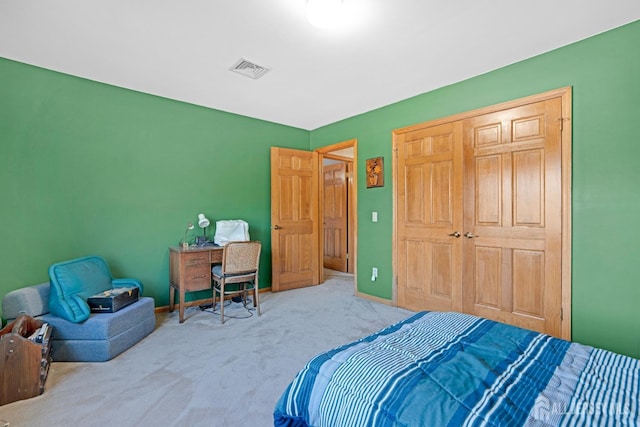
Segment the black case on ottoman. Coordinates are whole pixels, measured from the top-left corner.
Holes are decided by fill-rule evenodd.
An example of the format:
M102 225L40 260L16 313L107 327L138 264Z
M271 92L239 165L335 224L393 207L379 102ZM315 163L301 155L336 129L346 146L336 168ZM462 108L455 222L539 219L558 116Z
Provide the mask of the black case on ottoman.
M117 287L92 296L87 299L87 302L92 312L97 313L113 313L134 302L138 301L139 297L139 287Z

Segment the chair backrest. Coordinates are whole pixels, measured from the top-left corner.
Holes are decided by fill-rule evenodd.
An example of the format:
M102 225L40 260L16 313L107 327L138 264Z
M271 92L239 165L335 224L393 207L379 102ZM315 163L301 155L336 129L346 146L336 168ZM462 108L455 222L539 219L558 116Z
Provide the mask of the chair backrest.
M257 272L259 265L259 261L261 249L261 241L242 241L240 242L230 242L223 248L222 273L225 275L231 275Z

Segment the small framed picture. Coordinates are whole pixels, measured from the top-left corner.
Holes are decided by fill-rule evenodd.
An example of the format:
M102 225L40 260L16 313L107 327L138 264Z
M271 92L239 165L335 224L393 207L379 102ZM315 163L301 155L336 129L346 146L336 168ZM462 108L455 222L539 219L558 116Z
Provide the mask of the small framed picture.
M366 164L367 188L382 187L384 186L384 178L383 161L383 157L377 157L375 158L367 159Z

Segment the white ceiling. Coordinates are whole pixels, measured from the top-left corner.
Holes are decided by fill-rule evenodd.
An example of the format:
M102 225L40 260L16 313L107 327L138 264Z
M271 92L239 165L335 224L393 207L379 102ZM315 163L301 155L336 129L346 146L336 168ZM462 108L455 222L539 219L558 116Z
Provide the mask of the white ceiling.
M0 56L6 58L129 89L310 130L402 100L539 54L636 20L640 18L640 0L540 0L527 2L512 0L343 0L351 15L347 24L332 30L320 30L307 24L303 0L0 0ZM256 81L228 71L241 57L272 69Z

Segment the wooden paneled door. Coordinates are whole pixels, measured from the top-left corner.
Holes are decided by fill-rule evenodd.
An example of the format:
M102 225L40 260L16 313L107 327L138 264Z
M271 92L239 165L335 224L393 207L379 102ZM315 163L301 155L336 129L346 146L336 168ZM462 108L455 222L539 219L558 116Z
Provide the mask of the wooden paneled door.
M320 278L319 258L318 187L318 156L316 152L271 147L271 227L272 255L272 291L285 290L319 284Z
M414 310L451 310L464 312L570 339L570 125L570 89L567 88L396 131L394 139L395 250L397 305Z
M324 267L341 272L347 272L347 238L348 234L347 223L348 218L347 201L348 189L346 177L347 171L347 162L336 162L338 163L323 166L323 228L324 232L323 247L323 255Z
M398 135L396 141L397 175L396 192L397 284L397 300L399 306L412 310L461 311L462 246L459 237L463 229L462 190L462 122L454 122L429 127Z
M464 197L464 251L463 280L465 284L463 306L465 312L557 336L561 335L561 268L562 202L560 129L562 116L560 97L464 120L464 168L465 174Z

